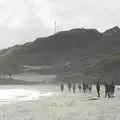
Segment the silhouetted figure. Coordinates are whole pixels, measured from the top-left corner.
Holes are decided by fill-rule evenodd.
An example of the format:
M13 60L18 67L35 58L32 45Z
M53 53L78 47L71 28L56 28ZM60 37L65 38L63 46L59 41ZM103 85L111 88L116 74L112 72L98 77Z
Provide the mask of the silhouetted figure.
M104 81L102 79L101 82L102 86L104 83Z
M73 91L74 95L76 91L76 86L77 85L73 84Z
M115 90L115 87L113 80L110 86L111 87L111 91L110 91L113 98Z
M105 97L106 97L110 96L108 95L109 89L109 85L106 83L104 84L105 88Z
M64 84L62 84L60 85L61 91L62 93L64 89Z
M111 96L111 85L108 85L108 98L112 97Z
M68 90L71 91L71 87L72 87L70 82L69 84L68 82Z
M86 84L86 90L89 90L89 84Z
M98 97L100 97L100 82L98 80L96 86Z
M85 94L86 90L86 85L83 81L83 91Z
M89 92L92 92L92 85L90 84L89 83L88 88Z
M79 91L81 91L81 84L79 84L78 87Z

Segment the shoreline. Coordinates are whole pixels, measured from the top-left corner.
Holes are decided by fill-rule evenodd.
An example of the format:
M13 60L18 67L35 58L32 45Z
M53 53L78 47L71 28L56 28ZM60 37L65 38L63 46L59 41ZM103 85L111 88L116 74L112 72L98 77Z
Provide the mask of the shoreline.
M101 98L96 100L88 99L91 98L96 98L97 95L95 85L93 88L92 94L90 93L89 92L84 94L82 91L80 93L77 89L76 94L73 94L72 90L71 92L69 92L66 87L64 93L60 93L59 89L60 88L51 86L49 89L53 88L52 89L52 91L57 93L50 96L44 97L42 97L37 100L24 101L16 102L11 104L1 105L0 108L0 116L1 120L5 120L3 119L10 120L41 120L39 119L44 120L77 120L97 120L101 118L105 120L114 120L112 119L119 116L116 116L120 114L120 102L119 100L120 96L119 91L116 90L116 97L111 99L105 98L104 97L104 87L101 88ZM120 117L118 118L119 120L120 118Z
M45 97L45 98L33 101L25 101L17 103L15 103L7 105L0 106L0 111L3 115L4 117L3 119L0 113L0 116L1 120L3 120L6 118L10 120L18 120L16 119L25 120L63 120L63 119L67 120L71 119L69 120L87 120L85 119L92 120L96 120L101 118L101 117L105 120L110 119L108 120L113 120L113 118L120 114L120 107L116 107L120 105L119 99L117 102L114 98L110 100L106 99L102 96L99 100L88 100L88 98L95 97L96 95L96 91L93 91L93 94L85 94L77 92L76 95L67 91L66 90L63 94L53 95L54 96ZM116 101L115 103L113 102Z

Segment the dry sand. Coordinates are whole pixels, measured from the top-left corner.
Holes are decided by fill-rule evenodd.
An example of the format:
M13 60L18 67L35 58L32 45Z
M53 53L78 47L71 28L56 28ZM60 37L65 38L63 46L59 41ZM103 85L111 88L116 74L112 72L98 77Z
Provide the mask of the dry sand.
M75 96L73 93L70 93L66 90L63 94L57 93L54 95L50 97L44 98L37 101L21 102L8 105L6 105L0 106L0 120L120 120L120 92L118 91L116 91L115 95L117 96L111 99L105 98L104 97L104 90L102 89L101 93L102 95L100 99L96 100L88 100L95 97L96 97L96 92L94 88L92 95L91 93L82 94L84 93L80 92L82 93L78 93L78 90Z

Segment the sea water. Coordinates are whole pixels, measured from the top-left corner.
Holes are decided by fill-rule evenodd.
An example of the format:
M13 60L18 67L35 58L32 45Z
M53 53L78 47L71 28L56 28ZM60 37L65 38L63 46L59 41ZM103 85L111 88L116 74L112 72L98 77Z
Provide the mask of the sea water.
M27 101L31 101L38 100L42 98L52 96L55 92L52 91L52 89L46 86L38 86L40 85L36 86L38 85L34 86L30 86L18 85L15 85L11 86L0 86L0 105L7 104L9 104L17 102Z

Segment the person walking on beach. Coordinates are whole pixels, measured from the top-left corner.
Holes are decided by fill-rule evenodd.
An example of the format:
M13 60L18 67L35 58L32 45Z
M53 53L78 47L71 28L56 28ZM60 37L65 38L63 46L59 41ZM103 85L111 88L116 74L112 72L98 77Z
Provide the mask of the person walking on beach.
M109 87L107 83L104 83L105 89L105 98L109 96L108 94L109 90Z
M60 89L61 87L61 92L63 92L64 88L64 84L62 83L61 82Z
M100 83L98 79L96 86L98 97L100 97Z
M108 98L111 98L111 94L112 96L111 91L111 85L108 85Z
M74 95L76 91L76 86L77 85L73 84L73 91Z
M83 91L85 94L86 90L86 85L83 81Z
M112 98L110 97L114 97L114 92L115 86L113 80L112 83L110 85L106 84L105 87L105 97Z
M89 83L88 88L89 92L92 92L92 85L90 84Z
M81 84L78 85L79 93L81 90Z
M70 82L69 84L68 82L68 90L71 91L71 87L72 87Z
M111 86L111 90L112 98L114 96L115 88L114 82L112 81Z
M89 84L86 83L86 89L88 92L89 88Z

